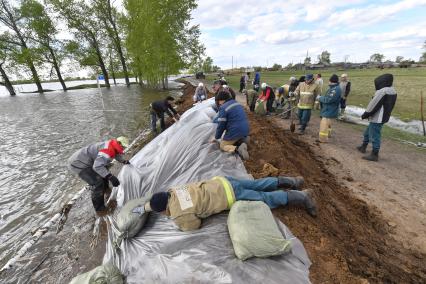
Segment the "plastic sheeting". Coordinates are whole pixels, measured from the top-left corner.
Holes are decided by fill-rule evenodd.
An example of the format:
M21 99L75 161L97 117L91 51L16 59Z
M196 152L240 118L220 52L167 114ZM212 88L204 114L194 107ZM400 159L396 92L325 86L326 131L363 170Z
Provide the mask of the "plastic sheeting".
M243 262L237 259L234 253L226 224L228 213L225 212L203 220L202 229L191 232L182 232L178 230L173 221L160 214L151 214L147 223L138 235L131 239L123 241L119 251L113 250L113 230L109 228L109 237L104 263L112 261L126 277L127 283L309 283L309 267L311 263L301 242L293 236L287 227L277 220L279 227L286 239L291 240L293 249L289 254L262 259L253 258ZM212 120L216 114L211 107L214 101L210 100L197 105L184 113L180 120L148 144L131 159L132 166L124 166L119 176L122 185L118 188L117 201L119 208L129 200L141 197L148 193L164 191L170 187L211 178L215 176L232 176L238 178L253 179L246 171L243 163L237 155L221 152L217 143L211 143L216 127ZM110 217L111 226L114 226L114 217Z

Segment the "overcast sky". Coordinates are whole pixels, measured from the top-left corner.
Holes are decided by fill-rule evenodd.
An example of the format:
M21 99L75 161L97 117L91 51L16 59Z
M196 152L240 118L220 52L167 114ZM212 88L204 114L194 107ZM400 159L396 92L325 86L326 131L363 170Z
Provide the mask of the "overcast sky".
M206 54L212 57L215 65L230 69L233 55L235 66L271 65L275 63L283 64L303 62L307 52L315 62L320 51L327 50L331 53L331 61L343 61L346 54L351 62L365 62L372 53L383 53L386 59L394 60L399 55L418 60L422 51L422 45L426 38L426 0L393 1L389 0L375 1L351 0L310 1L254 0L228 0L224 1L210 0L199 0L197 9L193 13L193 24L200 24L202 35L201 39L207 48Z

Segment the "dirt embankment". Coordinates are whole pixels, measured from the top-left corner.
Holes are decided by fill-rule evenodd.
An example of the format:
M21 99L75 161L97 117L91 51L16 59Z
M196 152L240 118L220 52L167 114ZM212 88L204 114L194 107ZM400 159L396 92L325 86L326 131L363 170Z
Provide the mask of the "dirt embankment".
M294 234L302 241L313 263L310 270L310 276L313 283L424 283L426 278L425 255L405 248L390 235L390 228L376 207L370 206L355 195L350 189L339 183L337 178L329 171L321 158L316 156L310 145L303 141L296 135L286 131L269 119L248 113L251 130L249 148L250 160L245 162L246 170L256 178L263 177L263 165L268 162L280 170L280 175L302 175L305 179L305 188L312 188L319 210L319 215L315 219L306 214L302 209L289 207L274 210L274 214L291 229Z

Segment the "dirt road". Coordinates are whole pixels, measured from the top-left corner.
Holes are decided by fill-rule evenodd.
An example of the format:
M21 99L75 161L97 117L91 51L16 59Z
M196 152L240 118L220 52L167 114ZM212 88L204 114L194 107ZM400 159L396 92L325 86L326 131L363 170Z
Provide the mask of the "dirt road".
M315 144L319 123L319 118L313 118L307 134L302 137L289 131L289 123L277 117L261 117L249 113L251 136L249 147L250 159L245 162L247 170L257 177L263 177L262 169L265 162L277 167L282 175L301 175L306 178L306 188L312 188L320 211L318 218L314 219L298 209L279 209L274 212L293 232L304 244L313 263L311 270L312 283L384 283L424 283L426 278L425 259L425 189L426 155L391 142L384 141L380 163L365 162L354 148L360 140L360 133L342 124L337 124L335 128L335 136L329 144ZM244 98L238 97L239 102L244 103Z

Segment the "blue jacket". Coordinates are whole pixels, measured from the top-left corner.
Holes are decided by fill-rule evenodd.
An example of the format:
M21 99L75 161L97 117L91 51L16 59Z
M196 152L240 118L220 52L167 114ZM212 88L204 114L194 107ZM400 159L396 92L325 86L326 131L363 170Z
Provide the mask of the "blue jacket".
M338 114L341 95L341 89L339 85L337 84L331 84L330 83L329 88L324 96L319 96L319 101L321 105L321 111L320 115L321 117L330 118L337 118Z
M261 73L257 72L256 71L254 80L253 84L255 85L257 85L255 84L260 85L260 74Z
M246 114L242 105L235 101L236 100L231 99L224 103L219 109L218 120L218 124L216 132L215 139L220 139L224 131L226 131L223 139L227 141L233 140L237 140L246 137L249 133L249 126Z

